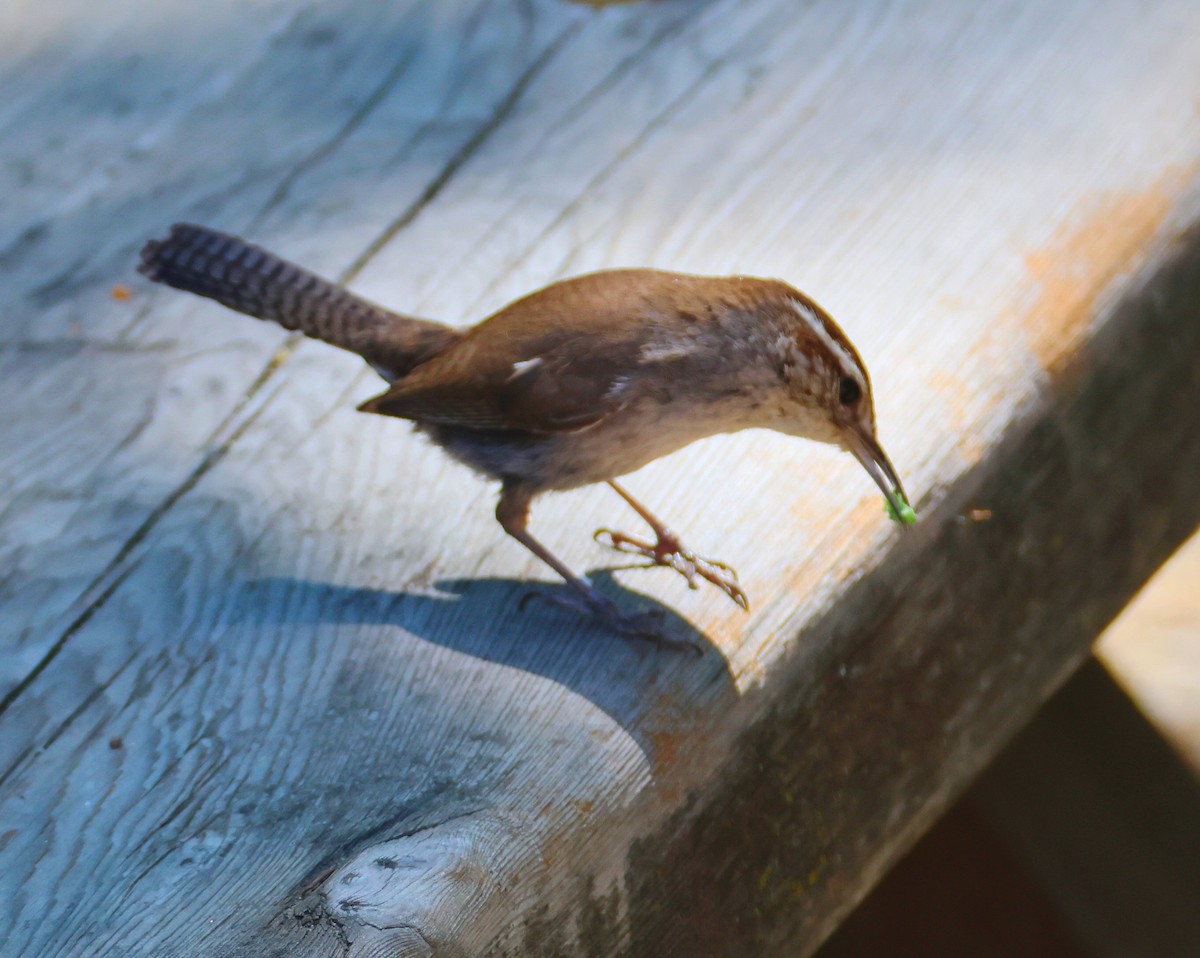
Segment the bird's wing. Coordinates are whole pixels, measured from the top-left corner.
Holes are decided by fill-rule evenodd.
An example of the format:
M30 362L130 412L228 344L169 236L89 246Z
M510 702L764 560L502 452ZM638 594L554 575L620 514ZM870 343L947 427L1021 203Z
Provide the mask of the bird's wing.
M359 407L367 411L419 421L479 429L504 429L535 433L553 433L586 429L614 414L643 393L661 389L660 379L644 367L675 362L687 356L696 338L685 330L712 322L711 300L717 280L651 270L621 270L589 274L553 284L513 303L469 331L463 338L416 369L385 393Z
M600 340L589 338L581 345L579 332L549 329L511 341L497 335L471 336L360 407L364 411L414 420L477 429L498 429L537 433L574 431L592 426L624 407L634 395L631 374L637 365L644 335L632 324L605 331Z

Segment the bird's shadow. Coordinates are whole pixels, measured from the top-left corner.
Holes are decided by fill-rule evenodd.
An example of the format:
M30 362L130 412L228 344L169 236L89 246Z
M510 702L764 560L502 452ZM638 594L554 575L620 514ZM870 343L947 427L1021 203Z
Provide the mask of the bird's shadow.
M247 581L231 611L233 619L261 624L275 620L291 625L331 624L394 627L398 632L481 660L543 676L590 700L629 733L648 756L665 721L677 728L680 715L687 715L689 729L703 729L705 715L716 715L738 695L728 663L709 639L670 607L618 583L611 568L589 572L590 582L625 613L652 613L661 628L693 649L617 634L601 623L554 604L557 599L569 600L574 595L566 585L502 578L465 578L436 581L421 591L345 586L287 577L269 577Z

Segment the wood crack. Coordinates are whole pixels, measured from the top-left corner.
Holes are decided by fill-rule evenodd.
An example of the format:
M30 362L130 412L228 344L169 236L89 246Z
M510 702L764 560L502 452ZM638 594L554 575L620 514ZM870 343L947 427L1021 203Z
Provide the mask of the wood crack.
M528 88L564 45L580 31L582 23L577 21L562 31L519 77L485 124L478 129L461 149L453 155L417 198L377 236L355 260L337 277L337 281L344 284L353 281L379 252L400 232L414 221L444 189L459 171L510 116Z
M13 686L0 702L0 718L4 715L11 706L62 651L71 637L86 625L126 580L141 565L139 560L130 563L118 572L113 580L98 597L86 606L83 610L67 627L55 642L24 678ZM92 583L84 594L106 578L120 564L115 558ZM137 544L131 538L119 555L120 562L124 560ZM0 777L0 786L5 781Z
M129 562L130 556L157 525L185 495L191 491L210 470L222 460L236 442L258 418L266 407L265 403L244 420L225 442L206 453L198 465L152 510L101 571L81 594L85 596L97 589L108 578L113 580L69 623L58 638L24 678L13 686L0 702L0 718L4 715L13 704L61 653L71 638L79 632L109 600L140 564L140 560Z
M589 194L605 182L684 106L693 98L695 94L716 76L725 65L725 58L718 58L710 63L691 84L646 123L630 143L586 183L571 201L527 244L521 253L496 274L496 278L487 285L476 300L478 305L494 293L501 279L519 269L560 225L568 220L581 206ZM567 256L567 263L574 253Z
M292 187L299 178L330 157L370 116L381 104L410 67L415 57L415 46L391 68L381 82L325 143L318 146L293 166L285 175L269 198L250 222L249 230L252 231L276 208L287 199Z
M596 84L586 91L572 106L566 114L568 118L579 119L592 103L611 90L661 44L673 39L687 26L693 22L692 16L689 12L652 34L650 38L635 51L623 59ZM512 214L515 204L508 207L503 215L496 217L488 229L480 232L472 246L466 249L463 259L468 260L492 241L497 229L505 223ZM501 272L488 288L493 289L498 279L505 274Z

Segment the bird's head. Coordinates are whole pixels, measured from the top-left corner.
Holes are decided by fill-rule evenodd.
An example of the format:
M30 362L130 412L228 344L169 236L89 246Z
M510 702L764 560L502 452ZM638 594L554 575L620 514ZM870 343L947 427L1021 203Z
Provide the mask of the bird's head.
M779 338L779 370L784 382L787 403L778 430L840 447L854 455L885 495L895 516L912 515L900 480L878 440L870 378L858 352L830 316L806 295L786 286L773 303Z

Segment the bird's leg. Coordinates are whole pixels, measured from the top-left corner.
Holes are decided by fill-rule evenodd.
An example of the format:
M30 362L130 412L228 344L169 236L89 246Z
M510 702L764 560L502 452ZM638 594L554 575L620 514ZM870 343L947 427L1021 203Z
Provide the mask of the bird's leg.
M620 552L642 556L650 560L651 565L659 565L671 568L683 575L691 589L698 589L697 576L713 583L745 610L749 609L748 598L738 583L736 571L721 561L698 555L685 548L679 538L670 528L636 500L618 483L610 480L608 484L647 522L656 537L656 542L652 543L609 529L600 529L593 535L597 541Z
M660 616L652 613L630 616L623 615L615 604L597 592L584 580L574 573L527 531L528 514L532 495L518 486L505 485L502 490L496 513L497 518L504 530L560 575L576 594L573 598L546 595L541 593L530 593L521 602L522 610L530 599L538 598L549 603L594 616L621 635L650 640L666 646L700 652L697 646L661 628Z

